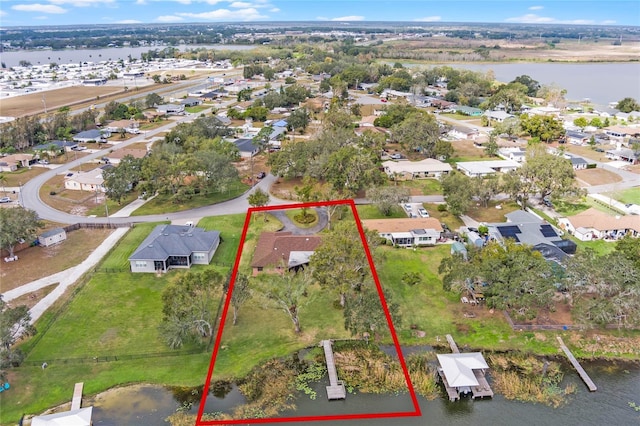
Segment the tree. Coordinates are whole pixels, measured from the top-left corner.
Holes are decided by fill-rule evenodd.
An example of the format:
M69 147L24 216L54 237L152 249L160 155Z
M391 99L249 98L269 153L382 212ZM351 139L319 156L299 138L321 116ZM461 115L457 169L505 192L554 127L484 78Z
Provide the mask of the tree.
M251 295L250 291L249 280L247 276L238 272L233 288L231 298L231 304L233 308L233 325L236 325L237 323L238 312L241 306L249 299Z
M499 146L497 142L497 134L495 130L489 134L488 142L484 144L484 148L485 152L487 155L492 157L497 156L498 150L499 150Z
M635 267L640 271L640 238L635 238L628 234L623 237L624 238L618 240L616 243L614 252L626 258L630 261L634 263Z
M575 179L575 172L570 162L561 156L550 154L545 151L542 147L531 147L527 152L525 161L522 167L515 171L516 175L520 178L523 183L524 187L529 194L533 194L538 193L543 199L551 195L560 196L571 194L579 194L581 191L577 186ZM525 204L528 197L524 197ZM526 208L523 204L522 208Z
M312 300L307 294L313 281L312 276L308 271L303 271L297 272L291 271L287 271L280 275L263 275L259 278L264 278L264 282L256 286L256 291L264 297L265 307L282 311L289 317L293 324L295 333L300 333L302 329L300 322L300 310Z
M618 102L616 106L616 108L620 111L625 113L629 113L633 111L640 111L640 105L635 99L630 97L626 97Z
M455 256L443 261L440 265L439 272L445 275L444 279L453 290L460 291L471 285L483 285L482 290L487 301L488 306L499 309L509 309L515 317L530 319L534 318L540 309L548 309L552 307L554 294L556 289L551 267L541 254L528 245L518 244L511 239L507 239L503 242L490 241L482 250L469 250L469 261L465 261L461 256Z
M477 197L484 208L487 208L490 200L499 193L502 189L500 183L499 178L494 176L489 176L485 177L480 176L472 178L473 189L472 189L474 196Z
M520 124L523 131L527 133L532 137L537 138L548 143L555 139L558 139L564 132L561 122L552 116L531 115L523 114L520 118Z
M269 194L260 188L256 188L254 192L250 194L247 198L248 203L253 207L261 207L265 206L269 203L270 199ZM266 222L266 215L265 213L264 218Z
M23 355L20 349L13 347L17 339L22 336L29 336L35 334L36 330L31 323L31 318L29 308L23 304L12 308L3 300L2 295L0 295L0 376L4 376L4 370L11 367L19 365L22 361Z
M175 277L162 293L163 307L163 318L160 328L161 334L169 346L174 349L182 347L186 341L198 341L203 338L208 338L211 344L215 325L220 291L224 283L224 277L215 270L207 269L199 272L191 271Z
M615 252L604 256L600 256L592 250L588 248L579 252L568 261L566 271L566 286L571 294L574 306L573 313L581 324L604 326L617 323L619 327L627 327L634 328L640 326L640 270L636 268L633 262L637 261L637 257L632 260Z
M157 106L157 105L161 105L164 101L163 97L154 92L149 94L145 97L145 104L146 108L153 108Z
M344 309L344 319L345 329L350 332L352 336L361 336L366 333L382 334L380 333L388 334L389 326L385 313L382 307L380 296L373 282L367 282L360 291L349 293L346 297L346 301ZM385 293L386 303L393 320L395 327L399 326L401 321L399 313L399 305L392 302L390 293Z
M544 85L538 90L537 97L543 98L548 104L551 104L557 108L562 108L566 105L565 96L567 91L554 84L550 85Z
M19 206L14 208L6 208L0 209L0 247L9 251L9 257L14 257L14 248L18 243L26 241L30 242L34 240L37 234L37 230L45 225L40 221L36 212Z
M483 106L487 108L492 109L499 105L504 106L508 112L512 112L519 111L526 100L527 87L524 85L516 82L514 83L510 83L501 87L496 93L483 103Z
M340 304L344 307L347 293L359 291L364 284L369 272L369 265L358 230L353 222L343 221L337 223L331 231L326 234L310 259L310 266L313 276L318 282L320 286L338 294L340 298ZM378 245L379 237L375 231L365 230L365 237L372 253L374 253L374 248Z
M527 75L522 75L515 78L511 83L520 83L527 87L527 95L531 97L537 96L536 95L541 86L539 82L533 79Z
M443 194L447 203L448 210L454 215L458 216L466 213L471 205L471 199L473 192L470 178L462 173L455 170L441 177L441 182L443 190Z
M583 129L589 124L588 120L584 117L579 117L575 119L574 119L573 123L575 126L580 128Z
M309 111L305 108L299 108L294 111L290 115L287 120L287 128L290 130L298 130L302 134L308 125L310 120Z
M500 123L494 123L493 125L496 135L506 134L509 139L513 140L517 135L520 131L521 127L520 123L520 119L515 117L509 117L504 120Z
M433 157L436 143L439 139L439 126L433 115L422 112L417 112L409 115L400 123L392 127L393 138L400 143L408 150L420 152L428 157Z
M141 160L137 159L130 155L126 155L116 167L108 168L103 171L104 185L106 189L106 196L119 204L129 191L131 191L140 179L141 173Z
M410 198L409 188L402 188L387 186L382 186L380 187L375 187L367 190L366 195L369 200L373 203L384 216L389 216L398 204L408 202Z

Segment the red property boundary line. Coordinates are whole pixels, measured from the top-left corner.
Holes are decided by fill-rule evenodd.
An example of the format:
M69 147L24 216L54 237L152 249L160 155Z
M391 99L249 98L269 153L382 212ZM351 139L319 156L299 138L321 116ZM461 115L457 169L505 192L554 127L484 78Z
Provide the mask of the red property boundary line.
M421 416L421 412L413 385L405 362L391 317L373 261L365 236L363 227L358 215L354 200L339 200L248 208L242 234L238 249L222 314L210 363L206 381L196 420L196 426L239 424L257 424L311 421L344 420L404 417L414 417ZM309 416L288 417L280 418L243 419L204 421L202 418L207 398L209 393L211 380L225 324L238 271L243 248L251 218L253 213L280 210L332 206L343 205L351 208L362 243L387 321L400 364L402 368L413 405L414 411L404 412L366 413L356 414Z

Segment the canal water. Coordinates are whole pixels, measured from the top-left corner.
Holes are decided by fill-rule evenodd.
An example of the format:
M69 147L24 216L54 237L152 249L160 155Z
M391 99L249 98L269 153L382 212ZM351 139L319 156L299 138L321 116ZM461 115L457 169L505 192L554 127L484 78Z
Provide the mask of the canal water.
M563 387L569 383L576 383L576 392L568 396L566 404L558 409L539 404L511 401L498 394L491 399L479 400L463 399L457 402L449 402L443 391L439 398L431 401L418 397L421 416L415 417L369 419L342 421L327 421L316 424L365 426L400 425L533 425L557 425L568 426L577 425L640 425L640 411L636 411L630 404L640 405L640 367L636 364L622 364L593 362L582 364L599 388L597 392L590 392L567 363ZM94 404L94 425L106 426L127 425L159 425L168 424L163 420L184 404L176 399L170 389L151 385L124 388L101 397ZM318 397L314 401L305 395L298 395L296 411L282 413L282 417L315 416L371 413L409 412L413 410L409 394L391 395L349 394L345 401L327 401L324 397L324 383L318 383L315 387ZM243 402L243 397L235 387L230 387L225 395L209 396L206 410L229 412L234 405ZM199 405L195 402L189 412L196 413ZM297 425L309 424L295 421L286 424ZM183 392L179 399L185 400Z

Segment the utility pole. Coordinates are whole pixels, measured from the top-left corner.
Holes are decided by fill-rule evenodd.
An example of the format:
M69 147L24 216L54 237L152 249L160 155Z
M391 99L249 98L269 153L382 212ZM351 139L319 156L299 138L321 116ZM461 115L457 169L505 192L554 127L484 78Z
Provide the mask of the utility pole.
M45 95L43 92L42 98L42 102L44 106L44 113L47 114L47 108Z

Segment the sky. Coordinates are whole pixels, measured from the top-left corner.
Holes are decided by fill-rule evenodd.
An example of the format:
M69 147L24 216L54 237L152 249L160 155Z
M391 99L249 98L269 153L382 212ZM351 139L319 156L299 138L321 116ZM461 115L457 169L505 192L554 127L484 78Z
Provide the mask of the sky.
M345 22L362 21L446 22L466 22L601 25L627 25L640 26L640 0L562 0L558 1L514 0L469 1L453 0L278 0L44 0L0 0L0 27L19 26L143 23L235 22L304 21L328 21L343 22L344 27L349 25Z

